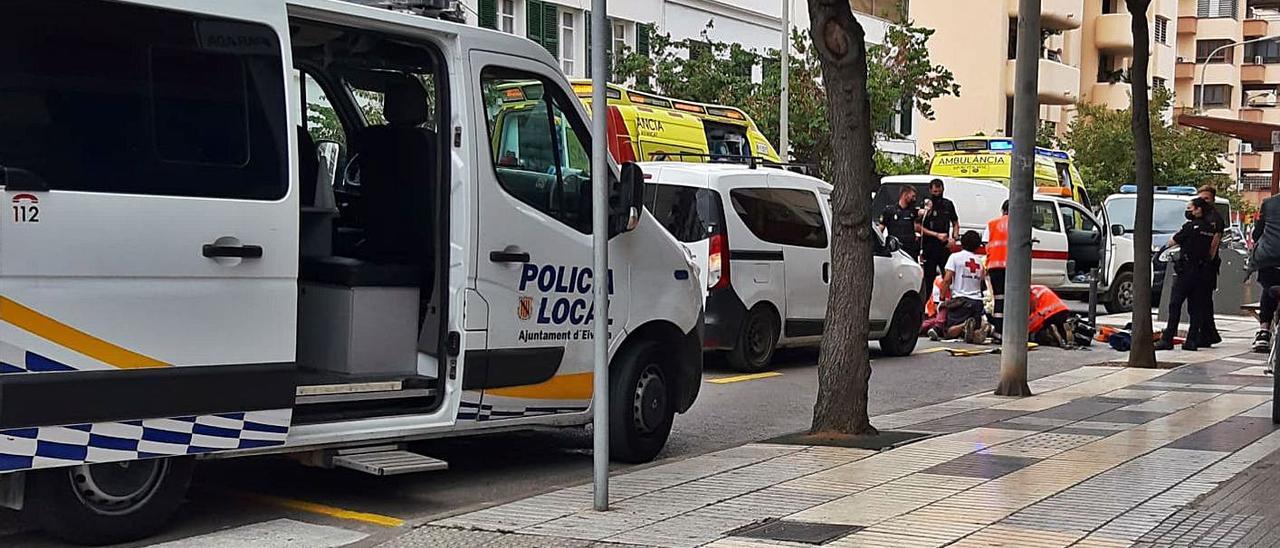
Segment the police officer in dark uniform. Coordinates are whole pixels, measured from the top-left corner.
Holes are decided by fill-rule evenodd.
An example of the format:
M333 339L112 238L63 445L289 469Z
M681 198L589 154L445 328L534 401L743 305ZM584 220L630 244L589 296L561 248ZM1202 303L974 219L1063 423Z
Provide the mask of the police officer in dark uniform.
M1168 305L1168 322L1160 340L1155 346L1156 350L1173 350L1173 339L1177 332L1183 303L1189 300L1188 306L1190 326L1182 349L1192 351L1197 350L1203 327L1203 314L1198 312L1206 310L1212 289L1206 285L1210 280L1212 265L1212 247L1216 234L1211 211L1213 206L1198 196L1188 203L1185 215L1187 220L1179 231L1172 239L1173 245L1181 248L1181 254L1174 266L1177 275Z
M944 197L944 182L940 179L932 179L929 184L930 196L926 200L921 230L922 247L923 283L920 295L931 295L935 278L945 272L945 266L951 253L950 246L958 240L959 228L958 216L953 202Z
M886 206L879 219L879 224L882 230L887 230L888 235L896 238L901 243L901 249L918 262L920 251L920 244L918 233L921 229L920 213L916 202L917 192L912 185L902 185L897 203Z
M1205 185L1198 188L1197 195L1208 203L1210 207L1208 216L1213 224L1216 237L1211 248L1211 267L1205 281L1208 287L1216 291L1222 262L1220 251L1221 243L1227 227L1227 221L1221 215L1216 206L1217 195L1215 186ZM1208 348L1223 341L1217 329L1214 314L1213 292L1211 291L1205 302L1207 309L1198 311L1203 320L1200 340L1196 341L1197 345L1202 348ZM1189 311L1190 314L1198 313Z

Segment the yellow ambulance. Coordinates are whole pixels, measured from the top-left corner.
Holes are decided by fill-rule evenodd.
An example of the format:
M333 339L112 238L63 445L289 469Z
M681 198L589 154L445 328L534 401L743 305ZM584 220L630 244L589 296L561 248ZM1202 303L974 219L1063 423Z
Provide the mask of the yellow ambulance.
M776 163L781 161L775 149L747 114L738 108L680 100L640 91L609 83L605 92L610 109L609 128L611 145L628 139L630 146L610 147L618 161L639 160L724 161L747 162L753 160ZM572 82L575 94L589 107L592 88L590 80L576 80ZM619 153L626 155L630 151L631 157L619 157Z
M1005 137L970 136L966 137L940 139L933 142L935 153L931 161L929 174L951 177L992 180L1006 184L1011 180L1013 140ZM1035 181L1037 192L1070 198L1087 208L1092 208L1091 201L1082 179L1069 153L1065 151L1037 147L1035 158Z

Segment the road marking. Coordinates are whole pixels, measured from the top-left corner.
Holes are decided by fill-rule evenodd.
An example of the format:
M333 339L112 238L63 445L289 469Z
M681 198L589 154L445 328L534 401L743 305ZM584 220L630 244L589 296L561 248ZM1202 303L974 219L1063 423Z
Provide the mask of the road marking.
M709 379L707 382L717 384L724 384L761 379L782 376L782 373L774 371L775 372L767 372L759 373Z
M281 518L191 537L179 540L152 545L148 548L213 548L251 546L258 548L294 548L298 547L333 548L347 545L368 538L367 534L336 527L319 525Z
M949 350L947 347L934 347L932 348L922 349L914 352L913 355L920 355L940 352Z
M386 527L399 527L405 524L404 520L394 517L377 514L361 512L305 501L275 496L240 492L225 492L229 495L262 503L345 520L349 520Z

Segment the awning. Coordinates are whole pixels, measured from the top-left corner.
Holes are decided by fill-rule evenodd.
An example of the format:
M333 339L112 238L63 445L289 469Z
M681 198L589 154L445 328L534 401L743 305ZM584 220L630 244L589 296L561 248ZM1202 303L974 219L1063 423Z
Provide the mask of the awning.
M1247 121L1236 119L1183 114L1175 116L1177 124L1240 140L1250 143L1253 151L1273 151L1273 168L1271 174L1271 195L1280 194L1280 168L1280 155L1272 143L1280 143L1280 124Z

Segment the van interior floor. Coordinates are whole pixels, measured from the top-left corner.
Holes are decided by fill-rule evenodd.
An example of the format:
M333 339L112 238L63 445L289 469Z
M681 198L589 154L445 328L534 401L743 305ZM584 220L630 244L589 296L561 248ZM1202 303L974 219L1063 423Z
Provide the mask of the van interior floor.
M293 422L297 424L315 423L415 413L429 412L437 407L439 392L436 378L416 375L353 375L305 369L299 369L297 373L296 403Z

